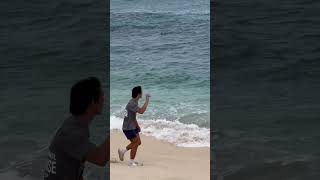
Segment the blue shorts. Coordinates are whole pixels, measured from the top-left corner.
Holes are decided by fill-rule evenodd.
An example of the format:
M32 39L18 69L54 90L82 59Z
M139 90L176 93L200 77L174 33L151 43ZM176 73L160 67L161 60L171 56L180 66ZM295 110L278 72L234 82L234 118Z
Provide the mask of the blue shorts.
M138 128L131 130L123 130L124 133L128 140L130 140L136 137L139 132L140 132Z

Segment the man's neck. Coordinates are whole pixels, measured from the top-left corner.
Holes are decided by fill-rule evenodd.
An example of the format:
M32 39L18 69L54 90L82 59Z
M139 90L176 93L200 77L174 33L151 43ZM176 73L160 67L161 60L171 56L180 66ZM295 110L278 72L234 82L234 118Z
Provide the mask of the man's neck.
M80 122L80 124L87 125L89 125L92 120L94 117L95 116L89 113L84 113L86 114L75 116L76 119L78 119L76 120Z

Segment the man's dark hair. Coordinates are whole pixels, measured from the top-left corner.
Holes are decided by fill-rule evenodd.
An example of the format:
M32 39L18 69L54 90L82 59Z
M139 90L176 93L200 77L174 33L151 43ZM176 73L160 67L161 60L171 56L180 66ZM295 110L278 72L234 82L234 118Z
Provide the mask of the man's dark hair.
M97 102L99 101L99 97L101 93L101 84L99 80L95 77L89 77L89 78L81 80L72 86L70 96L70 104L69 109L71 114L76 115L81 115L85 113L89 105L92 101Z
M132 91L132 98L136 98L138 95L139 94L143 93L142 92L142 90L141 86L137 86L133 88Z

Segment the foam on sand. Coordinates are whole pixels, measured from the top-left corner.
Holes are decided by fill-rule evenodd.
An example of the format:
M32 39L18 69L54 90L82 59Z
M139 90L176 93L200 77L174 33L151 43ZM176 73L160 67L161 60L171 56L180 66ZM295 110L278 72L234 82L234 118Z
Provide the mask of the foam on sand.
M178 146L187 147L210 147L210 130L206 128L202 128L194 124L185 124L178 121L169 121L159 119L161 120L138 120L141 127L142 131L141 133L148 136L152 136L160 140L172 143ZM110 129L121 129L123 119L111 115Z
M129 143L128 141L119 130L112 130L110 140L111 146L110 155L113 160L110 164L110 179L115 180L131 179L134 180L166 180L170 179L183 180L210 180L210 149L207 147L190 148L182 147L178 147L172 144L158 140L154 137L141 135L142 143L138 150L137 155L135 160L143 164L143 166L135 167L128 167L128 163L130 160L130 153L126 153L123 161L119 161L118 148L123 148Z

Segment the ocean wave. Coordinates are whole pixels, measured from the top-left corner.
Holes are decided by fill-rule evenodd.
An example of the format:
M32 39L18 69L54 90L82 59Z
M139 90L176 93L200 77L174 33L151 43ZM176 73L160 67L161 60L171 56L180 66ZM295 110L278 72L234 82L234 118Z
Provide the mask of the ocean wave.
M200 30L206 30L209 26L209 21L208 17L202 17L198 18L194 17L178 16L172 16L168 14L131 14L125 15L119 14L121 15L111 15L111 25L110 30L111 32L118 31L123 31L127 33L137 30L141 30L145 32L152 30L153 33L163 33L160 35L165 35L174 33L178 31L180 34L183 29L183 33L194 33Z
M193 124L185 124L178 121L170 121L163 119L156 120L138 120L142 130L141 133L148 136L152 136L160 140L175 144L175 145L183 147L210 147L210 130L207 128L202 128L197 125ZM121 118L114 116L110 116L110 129L122 129L122 120Z
M210 10L206 11L200 11L196 12L189 10L191 11L184 10L186 11L156 11L140 9L141 10L138 9L134 10L128 10L114 11L116 10L109 12L114 15L118 15L127 14L125 15L132 14L137 14L154 15L188 15L210 15Z

